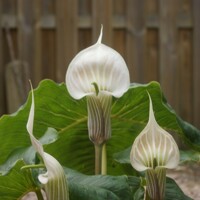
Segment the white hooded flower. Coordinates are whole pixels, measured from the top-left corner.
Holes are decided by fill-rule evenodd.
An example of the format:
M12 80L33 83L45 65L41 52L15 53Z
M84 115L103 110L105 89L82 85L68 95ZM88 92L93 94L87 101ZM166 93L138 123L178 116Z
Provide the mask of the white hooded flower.
M161 200L164 198L166 178L166 168L170 168L169 169L177 167L180 158L178 146L172 136L166 131L160 127L156 121L154 114L153 109L151 98L148 93L150 102L149 111L149 120L146 126L142 131L137 137L134 142L131 150L130 159L132 166L138 171L146 171L147 189L148 195L154 200L160 199Z
M169 169L174 168L178 165L179 161L179 150L177 145L175 141L171 135L157 124L152 107L152 102L150 96L149 97L150 102L149 115L149 120L146 126L138 136L135 140L132 147L130 158L132 166L138 171L143 171L150 168L155 169L156 167L160 167L169 168Z
M44 184L45 190L48 200L56 200L58 199L67 200L69 199L68 194L68 189L65 174L63 169L59 162L53 157L49 154L45 152L44 152L42 144L35 138L33 134L34 114L34 95L32 90L32 102L28 120L27 125L27 130L29 134L31 141L32 144L34 148L39 154L42 158L44 163L47 170L48 171L44 174L40 174L38 178L41 183Z
M71 96L75 99L80 99L87 96L88 110L88 118L89 136L91 140L95 143L100 144L104 142L109 139L111 135L110 124L110 115L112 100L112 96L119 98L128 90L130 83L129 71L124 60L120 54L113 49L101 43L102 37L102 29L97 43L83 50L79 53L74 58L69 65L66 75L66 84L69 92Z
M72 97L76 99L80 99L85 96L90 95L95 95L96 93L93 83L96 83L98 87L100 93L104 93L109 94L115 97L120 97L128 90L130 83L129 72L125 62L121 55L113 49L101 43L102 37L102 29L97 43L83 50L76 55L69 65L66 76L66 84L69 92Z

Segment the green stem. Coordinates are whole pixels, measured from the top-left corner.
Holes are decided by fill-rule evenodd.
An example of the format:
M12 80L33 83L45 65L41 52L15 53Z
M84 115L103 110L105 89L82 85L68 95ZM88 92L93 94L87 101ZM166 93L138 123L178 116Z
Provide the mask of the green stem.
M154 169L147 169L146 172L147 189L148 194L151 199L154 200L163 200L161 199L160 198L160 191L159 184L158 180L157 175Z
M40 187L39 189L38 187L35 191L36 195L38 200L44 200Z
M150 198L146 187L144 187L144 200L151 200L151 198Z
M101 174L102 160L102 145L95 144L94 147L95 145L95 175L97 175Z
M165 194L166 180L166 169L162 167L157 167L156 170L155 169L157 175L159 187L160 198L161 200L164 199Z
M107 155L106 144L103 145L102 154L102 166L101 173L102 175L106 175L107 173Z
M165 195L166 176L166 169L162 167L156 167L156 169L148 169L146 172L146 178L147 184L146 182L147 188L147 192L151 199L156 200L163 200Z
M45 165L43 164L38 164L36 165L26 165L21 168L21 170L29 169L36 168L45 168Z

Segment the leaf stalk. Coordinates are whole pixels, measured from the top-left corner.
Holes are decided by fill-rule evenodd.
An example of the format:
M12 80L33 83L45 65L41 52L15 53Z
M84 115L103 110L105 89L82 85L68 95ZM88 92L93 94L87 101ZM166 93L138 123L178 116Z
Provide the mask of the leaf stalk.
M107 173L107 156L106 143L104 143L102 149L102 166L101 173L102 175L106 175Z
M96 144L94 145L95 149L95 175L97 175L101 174L102 168L102 147L104 147L100 144L101 145L97 144Z

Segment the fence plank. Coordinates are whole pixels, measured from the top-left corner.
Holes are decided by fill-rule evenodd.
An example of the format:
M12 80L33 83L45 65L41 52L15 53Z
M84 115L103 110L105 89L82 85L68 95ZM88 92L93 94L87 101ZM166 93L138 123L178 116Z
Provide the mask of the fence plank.
M6 109L5 100L5 92L4 77L4 73L3 58L3 38L2 29L0 29L0 117L4 112L5 114ZM0 22L2 19L2 1L0 1Z
M177 44L177 38L176 17L177 9L178 5L178 1L176 0L168 0L170 1L161 0L160 3L159 7L160 17L160 25L159 23L160 29L159 33L160 45L160 82L165 95L167 98L169 102L173 107L178 108L178 79L177 81L178 75L177 67L178 65Z
M11 58L9 52L8 43L7 41L5 28L8 27L9 27L8 22L9 21L4 20L2 26L3 24L4 30L3 28L1 29L2 39L1 43L2 47L3 48L1 53L2 57L1 63L2 65L1 78L2 78L1 80L4 87L3 90L3 97L4 101L2 105L0 105L1 106L3 106L4 110L4 114L7 113L9 108L8 103L8 98L7 90L6 77L5 77L8 64L11 60ZM16 2L14 2L10 0L6 1L1 1L2 9L2 11L1 9L3 15L9 14L12 18L16 17ZM16 30L13 29L9 32L11 32L11 36L13 40L14 46L13 48L16 53L17 48L16 31ZM3 19L3 16L2 17Z
M117 1L113 1L113 14L119 16L125 16L126 10L126 3L124 3L124 0L119 0Z
M146 1L146 10L147 26L150 28L158 28L159 26L159 0L150 0Z
M56 80L56 62L55 57L54 55L56 54L55 47L55 31L53 30L43 30L42 33L42 42L41 49L42 47L42 52L45 52L45 55L41 57L42 64L41 62L42 68L42 79L46 79L47 78L51 79Z
M192 80L193 76L192 71L193 73L192 66L192 34L191 30L184 29L180 29L182 30L179 30L179 51L178 49L179 55L178 75L179 85L178 94L179 98L178 100L179 106L178 111L179 109L179 114L184 117L184 120L186 120L192 123L193 118L192 115L192 111L193 107L192 102L193 98L192 89Z
M142 82L144 81L143 77L144 71L144 62L145 56L144 58L145 46L145 37L146 33L145 20L145 14L144 16L145 10L145 1L143 0L139 1L135 0L128 0L127 3L127 32L128 30L127 37L127 59L129 64L130 70L130 76L132 81L137 82Z
M98 38L100 32L101 24L104 26L103 37L103 43L105 43L110 46L112 46L112 0L103 0L101 1L95 0L93 1L92 2L92 28L93 42L96 42Z
M57 68L56 79L60 82L65 80L65 75L67 67L67 66L71 60L77 52L77 42L78 38L77 31L77 20L78 22L77 13L77 0L57 0L56 3L56 25L57 23L56 32L56 66Z
M33 41L34 37L33 24L34 20L33 5L34 5L32 0L19 0L18 3L18 43L19 53L18 58L21 60L27 61L30 65L33 65L33 59L32 54L34 47Z
M78 15L81 16L91 16L92 14L92 1L94 0L83 0L85 1L81 0L78 0Z
M158 33L158 29L152 28L154 29L148 29L147 31L146 42L145 47L146 45L145 52L144 69L144 73L143 75L145 82L149 82L155 80L155 81L159 81L159 68L158 64L159 56L159 48Z
M124 58L126 58L126 45L125 47L126 41L126 33L125 29L117 29L114 31L113 42L113 48L119 52L123 57Z
M192 13L192 5L193 1L189 0L182 0L180 4L179 2L179 8L177 23L179 27L179 28L183 28L187 26L190 27L188 26L192 27L192 20L193 22Z
M34 42L33 21L33 16L34 18L33 11L33 2L30 0L20 0L17 2L17 6L18 26L18 58L16 59L19 59L22 66L20 68L20 72L21 80L22 84L17 86L20 87L19 90L23 90L24 97L22 99L22 103L24 103L26 99L28 92L30 88L28 80L34 76L30 77L30 66L33 66L33 58L32 53L34 50L34 45L33 40Z
M38 85L38 84L42 78L42 67L43 69L42 62L42 58L43 54L42 49L41 29L42 29L40 21L41 17L41 1L39 0L35 0L34 3L34 17L35 21L34 28L34 59L33 66L34 66L32 70L33 71L34 79L34 84L35 86Z
M5 22L8 22L14 41L14 48L17 50L16 35L20 42L20 57L26 60L30 63L32 78L35 87L42 78L51 78L59 82L64 81L67 66L77 52L97 41L101 25L104 24L104 33L103 42L119 51L125 58L130 70L131 81L145 83L152 80L159 80L163 90L169 102L184 119L191 121L193 120L195 125L199 127L200 121L200 99L198 90L200 71L199 67L200 59L198 55L200 51L199 9L200 5L199 0L189 1L191 0L171 0L167 1L163 0L151 0L147 1L143 0L139 1L135 0L120 0L116 1L112 0L56 0L21 0L17 1L9 0L2 0L0 3L2 14L0 14L0 22L1 26L0 35L0 114L6 111L6 100L4 74L5 68L10 59L4 33ZM17 16L17 9L23 22L20 26ZM193 104L193 114L190 110Z
M194 94L193 101L194 123L199 129L200 127L200 94L199 90L200 80L200 55L199 57L200 51L200 24L199 26L200 18L200 14L199 10L200 6L200 1L198 0L194 0L193 3L194 21L194 34L193 38L194 54L194 59L193 78L193 88Z
M91 46L92 42L92 36L91 29L80 29L79 31L78 42L79 46L78 47L78 51L80 51L84 49L89 46Z

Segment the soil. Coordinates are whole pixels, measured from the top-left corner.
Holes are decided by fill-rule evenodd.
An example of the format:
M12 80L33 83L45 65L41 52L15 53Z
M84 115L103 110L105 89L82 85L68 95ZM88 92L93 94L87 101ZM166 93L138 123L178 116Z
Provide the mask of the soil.
M175 170L169 170L168 172L168 176L174 179L179 186L186 195L195 200L200 200L200 163L198 164L189 164L180 166Z
M186 195L195 200L200 200L200 163L198 164L190 164L179 166L177 169L173 170L168 170L167 175L168 176L174 179L179 186ZM27 194L22 200L37 200L37 198L35 194L31 192L32 193Z

